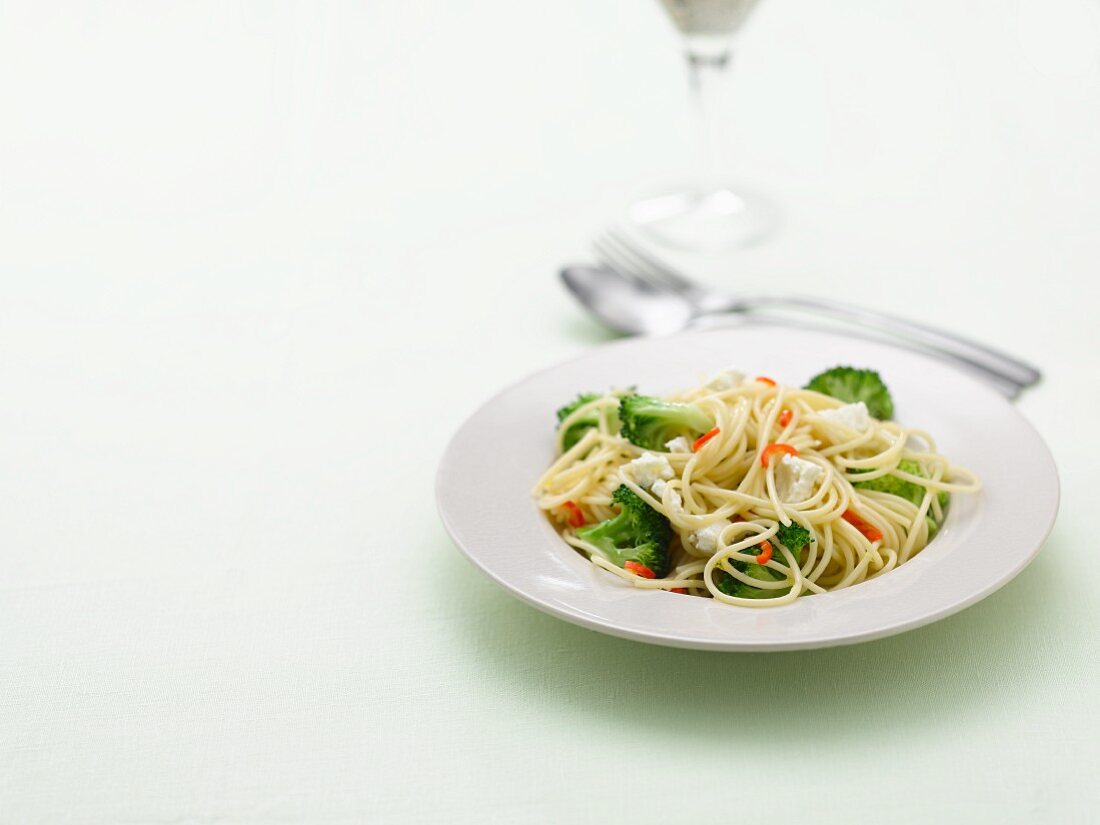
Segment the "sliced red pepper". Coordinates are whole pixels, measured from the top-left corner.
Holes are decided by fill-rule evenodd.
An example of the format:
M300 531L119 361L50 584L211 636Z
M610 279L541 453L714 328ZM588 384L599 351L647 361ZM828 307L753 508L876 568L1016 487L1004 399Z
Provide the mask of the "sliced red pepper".
M793 412L790 408L784 408L781 412L777 422L781 428L786 428L792 420Z
M671 588L669 592L686 595L687 593L687 588L678 587L676 588Z
M696 439L692 446L692 452L697 452L710 440L719 434L720 430L717 426L703 435Z
M755 379L756 381L761 382L773 387L776 386L776 382L772 379L768 377L764 376L757 376Z
M766 446L761 455L761 462L764 467L768 467L771 456L780 453L784 453L796 458L799 454L797 449L791 445L783 443L774 443Z
M854 527L871 542L881 541L883 538L883 533L853 511L849 509L842 514L842 518Z
M766 540L759 545L762 549L760 553L756 555L756 563L759 565L765 565L773 558L773 546Z
M643 564L630 560L629 560L624 563L624 569L637 575L648 579L652 579L656 578L655 572Z
M570 527L577 528L584 526L586 522L585 516L579 506L574 502L570 500L563 503L562 508L567 511L567 522Z

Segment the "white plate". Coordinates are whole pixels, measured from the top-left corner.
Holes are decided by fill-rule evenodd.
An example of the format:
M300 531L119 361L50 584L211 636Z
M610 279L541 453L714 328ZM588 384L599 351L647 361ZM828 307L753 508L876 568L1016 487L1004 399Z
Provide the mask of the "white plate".
M1059 498L1058 471L1042 439L1013 406L986 386L952 368L910 352L831 334L782 328L745 328L686 333L662 338L634 339L602 346L580 358L532 375L497 395L472 416L454 436L437 471L437 503L445 528L466 556L489 577L527 603L566 620L602 632L656 644L727 651L803 649L853 643L883 637L933 622L979 601L1012 579L1033 559L1054 524ZM563 542L536 506L530 490L552 459L555 410L582 392L636 384L641 391L661 394L693 385L721 368L734 366L799 387L815 373L838 364L878 369L894 396L897 419L931 432L941 452L979 475L985 485L979 495L954 495L944 528L922 553L893 572L844 590L802 598L788 606L764 609L740 608L702 598L638 589L593 565Z

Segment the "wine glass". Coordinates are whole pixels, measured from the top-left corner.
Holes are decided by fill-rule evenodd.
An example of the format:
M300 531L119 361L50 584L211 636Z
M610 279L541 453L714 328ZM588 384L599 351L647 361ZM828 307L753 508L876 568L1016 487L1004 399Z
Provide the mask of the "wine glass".
M636 202L629 208L628 217L646 235L675 248L693 251L721 251L748 245L760 240L778 224L778 212L769 200L758 194L728 185L718 179L715 170L715 158L720 145L713 111L717 94L728 77L736 35L758 0L659 0L683 36L696 119L695 129L698 135L698 178L694 184Z

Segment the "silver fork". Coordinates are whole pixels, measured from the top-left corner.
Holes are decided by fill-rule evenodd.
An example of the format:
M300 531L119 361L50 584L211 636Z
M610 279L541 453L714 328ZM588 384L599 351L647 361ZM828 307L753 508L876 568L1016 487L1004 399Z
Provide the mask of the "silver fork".
M770 294L725 294L701 286L639 246L621 232L611 229L594 241L593 248L600 261L617 273L645 289L680 298L690 305L690 312L684 313L684 327L697 316L715 313L746 313L762 309L794 309L872 329L903 341L929 348L1021 388L1032 386L1041 379L1041 371L1026 362L965 337L877 311L819 298Z

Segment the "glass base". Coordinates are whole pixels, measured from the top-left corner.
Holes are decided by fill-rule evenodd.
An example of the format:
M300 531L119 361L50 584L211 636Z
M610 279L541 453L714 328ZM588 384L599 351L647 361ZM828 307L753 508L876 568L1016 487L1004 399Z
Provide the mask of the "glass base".
M760 242L779 226L779 210L765 197L740 189L724 187L713 191L682 190L647 198L633 204L628 211L629 220L647 237L678 250L702 252L721 252L751 246Z

